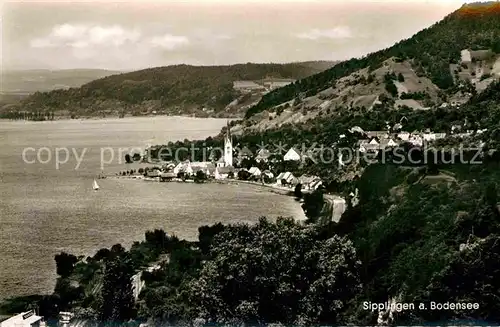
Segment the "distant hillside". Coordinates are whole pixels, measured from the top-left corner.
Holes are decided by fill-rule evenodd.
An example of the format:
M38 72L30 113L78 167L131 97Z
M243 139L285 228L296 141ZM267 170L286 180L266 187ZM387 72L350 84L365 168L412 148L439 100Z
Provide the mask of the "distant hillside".
M93 80L120 73L119 71L113 71L97 69L79 69L57 70L51 70L37 69L35 70L8 70L2 71L1 80L0 93L6 97L15 98L16 95L25 96L38 91L43 92L58 89L65 89L73 87L78 87Z
M262 129L277 127L287 123L301 123L318 116L338 113L345 109L357 111L368 110L379 107L392 108L406 107L420 109L464 103L476 92L484 90L488 84L500 77L500 2L465 5L436 24L389 48L368 55L362 58L344 61L327 70L266 94L258 104L250 108L246 114L246 125Z
M248 106L258 102L263 94L244 94L233 88L233 82L240 80L249 81L267 78L278 78L299 79L315 74L334 65L334 62L314 62L279 64L240 64L228 66L201 66L179 65L153 68L109 76L95 80L77 88L47 92L37 92L23 100L15 107L4 108L3 110L56 112L56 114L80 116L119 115L131 114L136 115L156 113L161 114L190 114L216 116L238 116L243 114ZM226 108L230 103L234 105Z

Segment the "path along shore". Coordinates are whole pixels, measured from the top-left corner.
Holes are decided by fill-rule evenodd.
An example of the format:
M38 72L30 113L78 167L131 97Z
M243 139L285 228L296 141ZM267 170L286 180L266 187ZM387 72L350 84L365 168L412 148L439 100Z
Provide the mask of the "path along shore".
M234 185L242 184L246 184L258 186L266 189L274 193L285 195L289 195L293 196L293 188L291 188L274 184L265 184L260 182L231 179L216 180L214 179L209 179L205 181L209 183L228 184L236 184ZM105 178L112 179L122 179L139 180L155 182L159 182L159 177L154 177L150 178L139 175L132 176L108 176ZM193 180L182 181L184 180L178 178L174 178L168 182L189 183L194 183ZM308 190L302 190L303 193L308 193Z

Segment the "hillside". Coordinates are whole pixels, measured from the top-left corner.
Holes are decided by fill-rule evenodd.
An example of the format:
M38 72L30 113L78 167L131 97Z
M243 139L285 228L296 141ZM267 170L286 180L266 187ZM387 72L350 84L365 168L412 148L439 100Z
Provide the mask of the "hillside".
M273 237L250 236L246 227L241 245L234 234L227 238L232 244L216 243L221 255L207 261L200 270L223 266L209 276L217 281L209 286L205 275L194 274L191 281L208 287L201 294L222 294L218 300L235 308L251 303L254 315L262 321L291 324L299 319L295 314L300 309L288 310L289 314L272 314L308 300L312 308L319 307L327 299L338 300L324 290L335 289L336 294L343 294L337 312L325 316L315 315L317 325L376 325L377 312L368 312L359 304L368 301L376 303L391 301L417 304L417 309L393 313L393 324L404 325L472 319L494 322L499 320L498 281L500 227L499 156L484 151L480 157L481 163L472 164L477 152L476 148L459 152L451 151L446 158L437 159L430 153L425 154L417 147L409 149L401 146L410 160L396 163L397 156L378 156L378 162L373 162L371 156L361 157L361 162L352 161L341 167L331 161L306 162L297 166L283 162L269 165L278 171L292 171L296 177L304 173L321 177L327 192L345 195L349 206L338 223L317 221L306 238L312 243L316 240L315 232L319 230L324 244L332 237L345 237L351 242L361 266L348 265L342 266L353 271L347 288L357 290L352 294L333 282L326 287L315 288L313 294L322 294L312 299L308 290L297 286L290 289L281 277L286 276L287 283L297 277L314 275L316 262L309 266L306 260L282 259L293 247L288 242L292 234L288 233L282 241L276 231ZM488 130L482 136L489 149L500 149L500 82L490 84L487 90L474 96L459 110L440 108L425 110L406 109L343 115L332 119L324 117L312 121L313 125L289 126L236 137L233 143L253 149L260 144L320 144L330 146L343 133L349 134L337 146L343 148L355 146L356 135L345 131L353 125L358 125L367 130L381 130L387 121L398 121L406 115L408 130L429 128L433 130L449 129L451 125L465 120ZM212 307L212 301L189 306L180 295L193 289L178 284L173 271L177 264L165 267L154 281L150 281L144 294L145 316L175 323L185 319L190 321ZM418 303L429 305L430 301L457 303L480 303L479 309L471 310L418 310ZM293 265L279 271L277 281L265 287L273 292L275 284L287 286L274 293L271 301L260 293L261 288L252 286L272 275L282 263ZM194 142L194 147L219 147L223 140L211 138ZM258 243L262 240L269 241L270 254L264 256L273 266L260 265L263 251ZM236 309L228 312L230 319L254 319ZM167 145L173 150L190 147L190 142L178 142ZM349 200L351 191L359 195L357 205ZM214 313L208 320L219 321L227 317ZM429 162L414 163L418 158L427 157ZM177 291L165 292L166 287L177 287ZM160 303L154 300L162 296L169 298ZM247 268L248 261L259 270ZM304 265L311 274L301 272ZM328 278L329 273L320 274L321 278ZM167 317L162 312L176 312ZM300 263L300 268L294 267L294 263Z
M464 104L474 93L483 91L491 82L500 77L500 2L465 5L434 25L391 47L368 55L362 58L356 58L342 62L329 69L266 94L259 103L247 111L245 125L260 130L278 127L287 123L301 123L322 115L328 115L348 110L356 112L373 109L377 104L393 109L405 107L416 109L426 109L439 106L450 106Z
M237 81L258 81L268 77L294 80L312 75L335 64L331 62L319 62L279 64L240 64L228 66L199 66L179 65L153 68L109 76L90 82L78 88L71 88L67 90L56 90L49 92L37 92L23 100L14 108L10 107L9 110L32 112L55 112L60 115L91 116L132 114L136 115L156 113L161 114L195 114L199 116L239 116L250 106L259 101L265 89L252 92L244 92L234 87L233 83Z
M51 91L57 89L67 89L73 87L78 87L93 80L120 73L117 71L113 71L97 69L78 69L56 70L34 69L32 70L4 70L1 75L0 98L1 103L14 103L20 99L27 97L30 94L38 91L43 92Z

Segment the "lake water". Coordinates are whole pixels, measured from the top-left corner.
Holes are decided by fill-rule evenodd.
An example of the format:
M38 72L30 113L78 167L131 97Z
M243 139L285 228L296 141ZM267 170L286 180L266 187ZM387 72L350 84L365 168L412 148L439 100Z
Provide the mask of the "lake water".
M80 255L93 255L98 249L119 243L126 246L143 239L145 230L161 228L180 237L192 240L196 239L198 227L205 224L239 222L255 222L262 215L273 219L279 216L292 216L298 219L304 219L303 212L293 198L275 194L253 185L242 185L162 183L110 178L98 181L101 188L98 193L91 190L93 178L100 172L101 148L111 147L117 153L119 148L144 147L149 143L164 143L185 139L202 139L218 133L226 120L176 117L157 117L153 118L133 118L98 120L76 120L45 122L0 122L0 299L17 295L50 293L56 283L54 255L62 251ZM104 172L110 174L125 169L140 168L140 164L125 165L117 154L114 160L104 167ZM67 148L70 154L68 162L56 168L54 157L56 148ZM73 151L82 159L79 169ZM23 151L30 147L25 158L29 163L23 159ZM41 151L38 160L36 155L39 149L44 147L48 148ZM66 154L59 150L61 162ZM106 160L110 161L109 150Z

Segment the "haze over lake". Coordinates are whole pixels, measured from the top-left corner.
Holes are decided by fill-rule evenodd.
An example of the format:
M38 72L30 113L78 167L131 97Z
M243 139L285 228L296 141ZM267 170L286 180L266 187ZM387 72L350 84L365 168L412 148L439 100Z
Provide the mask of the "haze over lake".
M145 230L161 228L180 237L192 240L196 239L198 226L220 222L254 222L264 215L268 217L291 216L302 219L303 213L298 204L290 197L275 194L255 186L243 185L156 183L136 180L112 179L99 180L100 192L92 191L93 178L100 172L100 148L111 147L118 152L118 148L144 147L150 143L158 143L186 139L203 139L210 135L216 135L227 120L174 117L156 117L95 120L74 120L39 122L0 121L0 236L0 299L12 296L37 293L51 293L56 279L54 255L62 251L70 252L76 255L93 255L98 249L120 243L128 248L134 241L143 240ZM104 172L110 174L126 169L138 169L140 164L125 165L122 158L115 157L112 163L105 167ZM56 148L69 148L70 160L56 169L54 156ZM43 147L48 147L40 157L44 161L48 159L47 151L51 151L52 159L45 164L38 162L36 152ZM22 156L23 149L32 147L26 158L37 162L31 164L25 163ZM86 150L79 168L71 149L80 155Z

